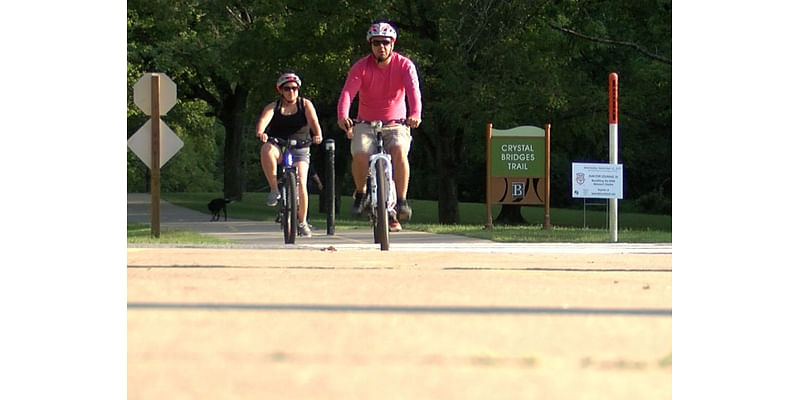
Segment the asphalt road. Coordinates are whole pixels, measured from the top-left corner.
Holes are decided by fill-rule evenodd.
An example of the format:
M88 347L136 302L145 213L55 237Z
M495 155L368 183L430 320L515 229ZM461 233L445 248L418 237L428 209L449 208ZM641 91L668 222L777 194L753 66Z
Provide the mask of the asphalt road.
M577 246L568 244L508 246L472 239L406 232L392 235L392 251L382 252L367 238L341 233L331 237L323 234L301 240L297 246L285 246L275 225L248 221L208 222L205 215L165 204L161 206L162 226L183 227L239 240L237 245L222 247L128 247L128 399L260 399L269 398L292 399L488 399L670 399L672 395L672 245L629 245ZM129 196L128 221L149 222L149 196L144 194L146 211Z

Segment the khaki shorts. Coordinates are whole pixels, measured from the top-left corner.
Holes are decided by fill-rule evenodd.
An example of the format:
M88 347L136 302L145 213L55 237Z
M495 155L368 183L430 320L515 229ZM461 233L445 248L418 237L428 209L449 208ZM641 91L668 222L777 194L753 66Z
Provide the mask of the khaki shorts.
M363 153L374 154L377 150L376 137L369 125L362 123L357 123L353 129L353 138L351 142L351 154ZM391 148L397 146L401 146L405 154L409 152L412 139L410 129L407 125L397 124L399 125L384 126L382 130L382 134L384 142L384 147L387 152Z

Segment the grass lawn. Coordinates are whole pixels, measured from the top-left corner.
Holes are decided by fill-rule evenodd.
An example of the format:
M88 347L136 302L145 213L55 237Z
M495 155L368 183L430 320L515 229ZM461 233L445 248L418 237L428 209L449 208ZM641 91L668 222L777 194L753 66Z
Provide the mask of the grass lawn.
M413 210L412 220L402 223L405 229L461 235L504 242L608 242L610 235L607 229L605 207L587 207L588 210L551 208L551 230L542 230L543 206L528 206L522 208L522 215L531 225L519 226L496 226L491 230L483 230L486 217L485 203L459 203L460 225L438 225L438 202L412 199L409 202ZM618 242L637 243L671 243L671 216L646 214L625 211L624 200L620 204ZM228 204L228 217L261 221L272 221L275 217L275 208L265 206L266 193L245 193L242 200ZM170 203L208 213L207 204L210 199L220 197L220 193L162 193L161 198ZM341 196L340 211L335 218L336 228L368 227L368 220L351 218L349 211L352 205L352 197ZM327 225L327 215L319 210L319 195L311 194L309 198L309 221L320 230ZM500 211L501 205L493 205L492 214L495 218Z
M152 238L151 233L150 224L134 223L129 222L127 225L127 243L146 244L196 244L201 245L206 244L219 245L230 244L231 242L226 240L198 233L193 231L164 228L160 228L160 238Z

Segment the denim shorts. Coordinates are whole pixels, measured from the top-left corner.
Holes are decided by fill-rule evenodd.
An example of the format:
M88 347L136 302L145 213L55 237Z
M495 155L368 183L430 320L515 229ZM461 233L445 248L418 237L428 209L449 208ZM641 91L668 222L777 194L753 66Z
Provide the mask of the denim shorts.
M304 147L302 148L296 148L291 151L293 160L293 162L304 161L310 164L310 147ZM262 143L262 147L270 144L279 148L275 143L269 141L266 143ZM283 157L279 157L278 162L280 163Z
M310 147L304 147L302 148L296 148L291 151L294 164L295 163L301 161L308 163L310 163Z

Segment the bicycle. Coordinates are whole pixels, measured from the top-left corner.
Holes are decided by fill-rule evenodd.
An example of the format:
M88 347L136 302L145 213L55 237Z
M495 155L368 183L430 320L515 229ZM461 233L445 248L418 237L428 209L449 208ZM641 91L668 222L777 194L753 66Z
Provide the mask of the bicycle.
M293 162L292 149L307 147L314 141L307 139L298 140L292 139L288 140L270 136L268 140L275 144L280 148L282 162L278 164L277 168L278 190L280 197L278 204L278 213L284 238L285 244L294 244L298 233L298 178L297 169Z
M354 124L368 124L376 137L377 149L375 153L370 155L367 179L367 192L361 207L367 211L373 229L374 243L380 243L381 251L389 250L389 217L397 218L395 207L397 203L397 193L392 174L392 167L391 156L384 147L382 134L383 124L406 124L406 120L400 119L384 121L373 121L353 120Z

